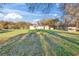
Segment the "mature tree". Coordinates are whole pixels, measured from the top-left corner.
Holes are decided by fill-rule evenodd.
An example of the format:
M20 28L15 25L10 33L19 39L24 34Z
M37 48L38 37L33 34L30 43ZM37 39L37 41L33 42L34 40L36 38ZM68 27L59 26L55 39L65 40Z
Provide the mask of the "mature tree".
M79 27L79 4L65 4L64 8L65 7L64 11L65 9L65 25L68 26L74 26Z
M56 28L56 24L58 21L58 19L44 19L42 20L41 20L37 23L40 25L46 26L47 24L47 26Z
M26 22L18 22L14 25L16 25L16 28L21 29L28 29L31 24L32 23Z

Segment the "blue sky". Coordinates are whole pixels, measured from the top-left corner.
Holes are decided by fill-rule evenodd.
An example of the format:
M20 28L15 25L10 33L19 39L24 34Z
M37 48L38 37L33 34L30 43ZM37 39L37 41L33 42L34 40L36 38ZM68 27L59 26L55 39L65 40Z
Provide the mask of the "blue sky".
M23 3L9 3L5 4L0 4L0 6L2 6L0 9L0 20L9 21L31 21L29 22L37 21L41 19L50 18L60 18L61 21L61 18L59 17L63 16L64 13L63 10L62 10L58 7L60 7L64 4L54 4L56 3L53 4L49 3L49 8L47 8L47 4L42 3L44 4L40 3L42 4L35 3L37 4L32 4L28 3L30 4L25 3L27 4ZM29 10L29 6L31 6L30 8ZM33 10L33 8L34 8L34 9Z

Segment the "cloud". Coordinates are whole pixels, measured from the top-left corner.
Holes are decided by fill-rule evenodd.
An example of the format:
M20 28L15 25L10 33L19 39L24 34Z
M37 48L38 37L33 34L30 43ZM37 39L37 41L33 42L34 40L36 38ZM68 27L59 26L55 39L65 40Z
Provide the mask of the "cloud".
M0 15L0 17L3 17L4 16L1 12Z
M4 14L0 13L0 19L2 22L4 15Z
M31 21L35 22L39 19L50 18L55 18L56 16L56 18L61 15L59 15L60 13L59 12L55 12L48 14L43 14L37 13L33 13L21 10L14 9L4 8L2 9L4 10L0 10L1 14L0 12L0 20L9 21L22 21L33 22Z
M32 22L30 23L34 23L34 24L40 20L41 19L34 19L30 21Z
M20 10L12 9L4 8L6 9L0 10L0 11L4 13L4 14L11 13L18 13L23 15L27 15L36 16L41 16L41 14L30 13L30 12Z
M6 8L2 10L1 11L6 14L9 13L18 13L22 15L26 15L33 16L45 16L48 15L46 16L50 15L54 15L52 13L46 14L41 13L43 14L40 13L34 13L25 11L13 9Z
M35 22L36 20L36 22L40 20L41 19L34 19Z
M4 18L7 18L5 19L9 18L16 19L16 18L20 18L21 20L22 16L16 13L9 13L11 14L7 14Z
M3 20L6 21L12 21L16 22L17 21L21 21L23 17L19 14L17 13L8 13L8 14L4 16Z

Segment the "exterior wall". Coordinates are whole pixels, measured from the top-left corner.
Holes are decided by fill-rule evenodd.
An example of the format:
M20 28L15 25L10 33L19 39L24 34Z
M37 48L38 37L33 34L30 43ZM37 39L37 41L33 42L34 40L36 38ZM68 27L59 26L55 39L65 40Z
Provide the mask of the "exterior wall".
M44 29L44 26L37 26L36 29Z
M68 27L68 32L76 32L77 30L77 28L75 27Z
M36 29L34 26L30 26L29 29L31 30Z
M48 30L49 30L49 26L45 26L45 29Z

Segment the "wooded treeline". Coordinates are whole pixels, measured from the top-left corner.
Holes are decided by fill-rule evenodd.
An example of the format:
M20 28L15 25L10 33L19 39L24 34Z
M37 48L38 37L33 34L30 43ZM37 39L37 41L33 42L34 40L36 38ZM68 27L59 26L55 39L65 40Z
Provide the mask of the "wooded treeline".
M43 26L47 26L55 28L60 26L61 25L59 20L57 19L53 19L49 18L51 19L45 19L37 21L36 24L28 22L10 22L6 21L8 22L4 21L0 21L0 29L29 29L30 26L34 25Z
M0 29L29 29L29 27L31 24L32 23L26 22L12 22L0 21Z

